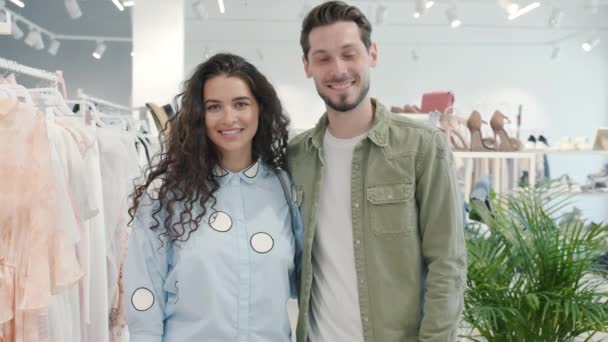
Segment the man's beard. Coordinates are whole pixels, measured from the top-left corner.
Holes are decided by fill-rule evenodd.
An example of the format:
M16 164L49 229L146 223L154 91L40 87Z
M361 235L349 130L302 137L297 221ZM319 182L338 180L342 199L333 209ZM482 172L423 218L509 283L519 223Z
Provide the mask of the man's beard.
M336 103L331 100L329 96L323 95L317 86L317 91L319 95L323 100L327 106L336 111L341 112L346 112L351 110L355 108L365 99L368 94L370 86L370 82L369 77L354 102L349 103L344 100L340 103Z

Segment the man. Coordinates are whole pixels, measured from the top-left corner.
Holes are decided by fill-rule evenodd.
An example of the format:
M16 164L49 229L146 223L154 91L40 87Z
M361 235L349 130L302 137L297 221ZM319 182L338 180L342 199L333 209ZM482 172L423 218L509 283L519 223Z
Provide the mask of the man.
M466 275L466 252L463 229L462 205L453 170L451 152L442 131L389 113L381 103L369 97L370 69L376 65L378 58L377 46L371 42L371 25L359 9L336 0L315 7L304 20L301 33L304 68L307 76L313 79L318 92L326 105L326 111L316 127L294 138L289 147L289 162L305 223L304 249L300 288L300 312L297 334L299 342L351 342L456 341L458 321L463 307L463 292Z

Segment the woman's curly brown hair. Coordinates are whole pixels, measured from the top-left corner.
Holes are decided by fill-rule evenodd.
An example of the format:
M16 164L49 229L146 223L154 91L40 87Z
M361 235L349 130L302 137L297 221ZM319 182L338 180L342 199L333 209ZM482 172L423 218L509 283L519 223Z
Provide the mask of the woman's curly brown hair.
M198 229L200 223L206 212L206 208L215 205L216 201L214 194L220 187L212 172L218 164L220 159L219 152L207 135L205 123L205 111L203 93L205 82L217 76L238 77L247 84L259 105L260 111L258 127L252 143L252 160L261 159L268 167L286 169L287 165L286 153L289 119L283 112L282 106L274 88L266 78L251 64L241 57L231 54L223 53L215 55L197 67L191 77L184 84L184 91L175 97L176 114L169 122L170 134L166 136L159 152L153 159L153 164L147 169L144 184L137 185L131 197L132 205L129 210L132 222L140 205L142 197L153 187L152 182L163 184L154 190L156 194L152 201L157 201L152 213L154 224L149 228L159 232L159 240L162 236L172 242L188 240L191 234ZM203 209L199 213L194 210L196 202ZM159 215L163 212L162 230ZM168 131L166 126L163 132Z

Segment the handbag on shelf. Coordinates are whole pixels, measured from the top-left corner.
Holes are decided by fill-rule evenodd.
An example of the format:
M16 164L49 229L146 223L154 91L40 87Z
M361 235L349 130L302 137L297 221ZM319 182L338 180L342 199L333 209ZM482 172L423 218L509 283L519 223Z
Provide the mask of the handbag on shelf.
M422 113L426 113L437 112L444 113L452 108L454 104L455 99L453 93L450 91L445 91L441 92L432 92L423 94L422 98L421 111Z

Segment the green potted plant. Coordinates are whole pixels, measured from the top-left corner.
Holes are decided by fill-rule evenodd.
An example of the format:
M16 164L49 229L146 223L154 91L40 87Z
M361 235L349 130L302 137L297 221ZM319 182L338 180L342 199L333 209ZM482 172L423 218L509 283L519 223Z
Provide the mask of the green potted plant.
M468 275L463 320L471 329L472 333L462 337L467 340L478 341L551 342L572 341L583 334L590 341L597 332L608 330L607 282L605 269L598 266L598 257L606 252L604 243L608 237L608 224L588 224L580 220L563 220L559 214L570 203L569 198L562 193L555 193L548 185L533 189L525 188L513 195L494 199L491 212L480 202L471 204L484 223L472 224L467 231L468 265Z

